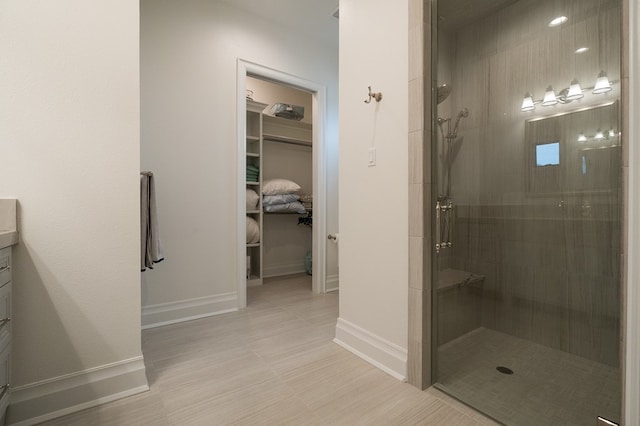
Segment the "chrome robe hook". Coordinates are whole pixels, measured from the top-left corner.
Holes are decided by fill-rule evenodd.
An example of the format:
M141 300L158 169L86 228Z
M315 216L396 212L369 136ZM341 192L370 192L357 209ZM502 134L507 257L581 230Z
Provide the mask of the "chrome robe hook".
M376 102L380 102L382 98L382 93L380 92L372 92L371 90L371 86L368 86L369 93L368 94L368 99L366 99L365 98L364 103L368 103L367 104L371 102L372 98L376 100Z

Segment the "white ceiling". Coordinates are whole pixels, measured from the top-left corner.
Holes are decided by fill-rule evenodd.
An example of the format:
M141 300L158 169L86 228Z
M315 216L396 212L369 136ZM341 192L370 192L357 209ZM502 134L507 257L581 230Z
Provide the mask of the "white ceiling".
M311 36L338 45L338 20L331 15L338 6L338 0L219 0L229 5L260 16L277 24L290 29L295 33Z
M262 17L296 33L324 40L338 46L338 20L331 15L337 9L339 0L218 0L231 6ZM445 31L455 31L467 24L490 14L517 1L518 0L440 0L438 4L438 14L440 18L440 28Z

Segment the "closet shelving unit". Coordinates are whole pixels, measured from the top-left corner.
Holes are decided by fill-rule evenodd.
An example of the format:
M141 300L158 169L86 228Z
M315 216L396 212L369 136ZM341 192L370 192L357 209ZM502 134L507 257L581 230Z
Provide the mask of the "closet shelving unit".
M246 104L246 166L256 166L259 170L258 180L256 182L250 181L246 181L246 188L254 190L259 195L259 202L255 209L246 210L246 216L255 219L259 226L259 242L246 245L247 265L247 286L254 286L262 284L263 272L263 219L261 193L262 193L262 177L263 173L262 168L263 163L262 159L263 125L263 116L262 112L267 105L247 99Z
M309 140L300 139L284 136L273 134L268 133L264 133L262 138L266 141L272 141L296 145L311 147L313 143Z
M280 178L292 180L301 186L300 195L312 195L313 179L312 124L263 114L263 146L266 178ZM312 233L308 231L312 224L312 205L309 204L305 213L291 212L282 212L264 213L265 229L264 275L268 277L292 274L308 271L307 262L308 254L312 249Z
M265 114L263 116L263 142L275 142L312 148L312 126L309 124L276 117ZM289 212L279 212L275 213L263 213L267 215L280 215L284 214L301 216L301 213ZM311 215L312 209L307 209L307 216ZM281 176L286 178L287 176Z
M272 142L303 146L308 148L312 147L312 133L310 124L302 123L271 116L263 113L268 105L247 99L246 104L246 137L245 156L246 166L255 166L260 170L257 182L246 181L246 188L254 190L258 194L260 199L256 208L245 210L246 216L253 218L259 224L259 242L251 244L246 243L247 267L247 286L257 286L262 285L265 271L264 256L265 252L264 227L264 215L282 215L288 213L263 213L262 192L265 160L264 155L264 144ZM300 217L310 217L311 209L305 214L292 213ZM285 174L282 178L291 178Z
M285 119L264 114L263 121L263 139L266 141L272 141L304 146L312 147L312 126L306 123Z

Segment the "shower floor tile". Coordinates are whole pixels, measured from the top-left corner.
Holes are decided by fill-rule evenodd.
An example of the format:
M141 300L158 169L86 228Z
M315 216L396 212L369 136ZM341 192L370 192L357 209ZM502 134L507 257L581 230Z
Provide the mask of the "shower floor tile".
M485 328L480 328L442 346L439 350L438 380L436 387L505 424L522 425L560 424L567 425L595 424L598 415L619 422L620 414L621 386L619 369ZM496 370L499 365L514 370L512 375L501 373Z

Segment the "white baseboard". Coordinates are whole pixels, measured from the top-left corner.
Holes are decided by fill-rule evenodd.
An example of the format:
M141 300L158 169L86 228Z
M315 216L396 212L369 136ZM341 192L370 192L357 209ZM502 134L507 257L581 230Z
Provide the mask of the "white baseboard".
M339 289L339 275L337 274L331 274L333 275L328 275L326 278L326 282L325 291L327 292L338 291Z
M368 362L384 371L400 381L406 381L407 350L376 335L360 327L341 318L338 318L336 326L336 335L334 342Z
M143 357L129 359L42 381L14 388L11 394L11 401L8 413L8 424L16 426L29 426L95 406L149 390Z
M227 293L218 295L203 297L142 307L142 329L147 329L202 318L232 312L237 310L237 297L236 293Z
M304 262L297 262L295 263L286 264L264 265L263 268L263 277L265 278L281 276L297 274L306 272L306 270Z
M246 282L246 286L249 287L255 287L262 286L263 284L263 279L261 278L254 278L250 279L247 279Z

